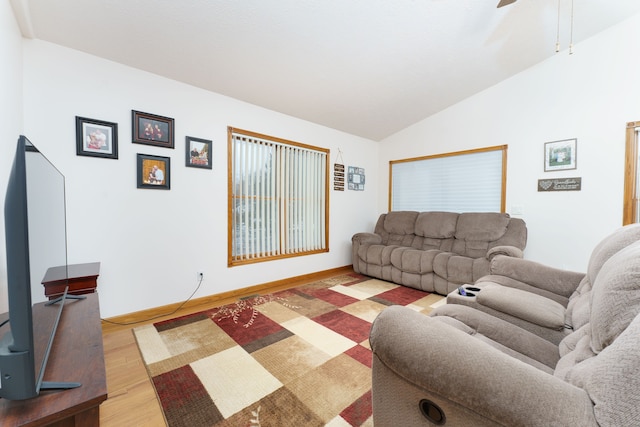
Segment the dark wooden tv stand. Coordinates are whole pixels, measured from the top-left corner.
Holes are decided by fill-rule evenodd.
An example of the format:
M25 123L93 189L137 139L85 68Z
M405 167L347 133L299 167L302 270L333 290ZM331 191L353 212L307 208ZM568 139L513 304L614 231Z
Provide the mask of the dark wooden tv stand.
M44 381L81 382L81 386L73 389L54 391L42 391L39 396L26 400L12 400L0 399L0 423L3 427L16 426L25 426L86 427L99 426L99 405L107 399L107 390L101 324L99 314L98 293L86 294L86 299L78 300L66 300L44 376ZM41 335L45 333L37 328L36 317L39 311L45 311L44 303L34 304L34 339L42 339ZM2 329L9 327L5 325Z

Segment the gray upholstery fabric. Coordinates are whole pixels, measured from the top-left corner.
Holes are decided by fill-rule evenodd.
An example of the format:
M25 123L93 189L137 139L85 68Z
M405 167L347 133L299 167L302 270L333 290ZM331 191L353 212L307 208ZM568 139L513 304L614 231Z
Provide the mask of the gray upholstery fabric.
M418 212L402 211L394 211L387 214L384 220L384 230L391 235L412 235L414 232L416 219L418 215Z
M415 222L415 226L414 233L419 236L436 239L441 239L452 238L455 236L458 219L458 214L449 212L423 212L419 213Z
M483 287L477 296L478 303L485 306L502 312L535 324L551 329L560 330L564 329L564 321L565 307L558 303L547 298L518 289L504 287L497 285L492 284Z
M634 426L640 424L640 236L640 226L632 225L616 231L594 249L587 273L578 283L566 309L561 304L537 294L527 296L524 290L484 282L476 300L484 293L495 312L506 311L527 319L531 325L552 319L554 327L562 317L572 326L560 342L556 343L508 321L464 304L448 304L433 310L428 317L404 307L395 306L385 309L374 322L369 340L374 354L373 375L374 421L377 427L389 425L392 419L402 425L404 420L417 420L417 415L400 413L388 405L385 398L391 395L394 402L424 397L438 404L456 425ZM576 275L567 273L566 278L575 282Z
M591 348L597 354L612 343L618 336L627 327L640 311L640 242L636 242L612 256L602 267L593 286L591 297L591 314L590 318L591 332Z
M457 239L471 241L495 241L505 235L510 219L509 214L481 213L460 213L458 220L458 224L455 235Z
M512 279L541 290L545 290L564 297L564 300L568 302L568 299L584 277L585 273L574 272L555 268L529 260L517 258L500 256L497 256L492 259L490 267L490 276L499 276ZM479 281L495 281L493 277L488 278L480 278Z
M611 345L602 350L600 354L587 362L579 365L569 374L568 382L585 389L594 403L595 415L601 426L627 426L640 425L640 352L640 316L636 315L632 322L615 340Z
M496 255L522 257L527 235L525 222L520 219L510 218L508 214L496 213L472 213L393 211L380 215L373 233L357 233L352 238L352 261L355 272L426 291L445 295L462 283L470 283L489 273L490 259Z
M477 338L533 366L551 373L558 362L559 358L557 347L550 342L503 320L466 306L452 304L448 304L432 312L431 317L438 320L449 324L464 332Z
M597 426L592 403L586 391L527 364L447 324L400 306L393 306L384 310L373 323L370 338L373 354L372 385L373 418L375 427L434 425L421 417L418 404L421 399L428 399L443 409L448 426Z
M640 224L632 224L618 229L602 240L592 252L586 274L562 270L527 260L501 256L496 256L491 262L491 275L481 277L473 285L483 290L478 293L477 298L467 299L449 295L448 302L462 304L478 309L514 324L558 344L572 331L579 329L588 322L591 316L594 283L598 281L604 267L613 256L640 240ZM613 308L609 307L602 312L617 313ZM625 271L625 276L630 277L631 272ZM622 271L618 265L615 271ZM608 298L598 298L606 302ZM605 282L612 282L609 277ZM603 325L609 322L598 322Z

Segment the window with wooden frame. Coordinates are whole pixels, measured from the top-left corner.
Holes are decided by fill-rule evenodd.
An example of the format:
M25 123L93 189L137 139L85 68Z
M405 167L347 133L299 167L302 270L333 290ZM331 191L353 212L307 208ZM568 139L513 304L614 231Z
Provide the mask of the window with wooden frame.
M438 211L465 212L505 212L507 145L503 145L436 155L390 161L389 210Z
M624 186L623 199L623 225L640 222L640 210L638 205L640 198L638 192L640 175L639 177L638 162L639 151L638 146L638 138L640 130L640 121L627 123L626 130L625 161Z
M323 252L327 252L329 247L329 181L328 160L329 150L248 131L228 127L228 265L231 266Z

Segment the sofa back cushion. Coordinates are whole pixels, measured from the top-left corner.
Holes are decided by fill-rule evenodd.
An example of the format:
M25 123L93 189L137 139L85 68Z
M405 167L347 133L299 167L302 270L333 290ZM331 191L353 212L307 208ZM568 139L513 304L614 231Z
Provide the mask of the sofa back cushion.
M626 426L637 425L640 418L640 367L640 315L636 315L630 324L615 340L612 344L605 348L597 355L576 366L570 373L568 381L574 385L584 389L594 403L594 413L599 426Z
M617 229L611 234L603 239L594 249L590 257L587 269L587 276L590 282L593 284L597 275L602 267L611 257L622 249L637 241L640 241L640 224L634 223Z
M444 251L451 251L457 225L459 214L451 212L420 212L416 219L414 232L416 236L412 246L417 249L424 250L436 249Z
M463 213L459 215L452 251L459 255L466 256L473 258L480 258L485 256L489 248L493 246L491 243L499 240L506 234L510 219L509 214L497 213Z
M635 242L640 241L640 224L631 224L617 229L611 234L603 239L593 250L587 268L587 273L578 287L571 296L565 314L565 323L573 327L574 331L578 329L588 322L591 316L591 290L603 266L610 258L621 250Z
M590 320L591 332L591 348L597 354L612 343L618 336L627 327L640 311L640 240L621 250L610 258L602 267L594 283L591 293L591 316Z
M411 211L392 211L380 216L375 228L375 233L382 237L382 244L387 245L411 246L415 237L414 232L416 219L419 212Z
M380 215L374 231L381 236L381 244L411 247L421 250L429 250L434 249L472 258L484 258L488 250L498 245L512 245L522 250L526 247L527 231L523 220L511 218L507 213L481 213L429 212L404 211L392 211Z
M594 366L600 363L600 356L606 352L638 316L640 312L640 240L619 251L603 264L590 291L590 321L563 339L560 345L561 357L553 374L580 387L584 387L588 378L592 378ZM640 337L635 335L635 345L640 346ZM611 370L618 369L615 362L610 365Z

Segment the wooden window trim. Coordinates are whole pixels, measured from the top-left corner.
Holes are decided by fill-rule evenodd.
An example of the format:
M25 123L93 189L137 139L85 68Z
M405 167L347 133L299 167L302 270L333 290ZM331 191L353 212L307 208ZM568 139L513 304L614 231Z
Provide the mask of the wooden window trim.
M228 198L227 234L228 238L227 263L229 267L294 257L329 252L330 244L329 236L330 210L329 199L330 193L329 188L329 175L330 151L329 149L279 138L255 132L232 127L228 127L227 164L228 169L227 186ZM325 242L324 248L313 250L309 250L292 253L286 253L270 256L265 256L239 260L233 258L233 162L233 151L232 147L234 134L241 134L246 136L275 142L325 153L327 160L325 166L325 200L324 204L325 216L324 234Z
M636 136L636 128L640 127L640 121L628 122L626 126L625 149L625 165L624 180L623 203L623 225L627 225L636 222L637 214L637 190L636 185L638 173L638 142Z

